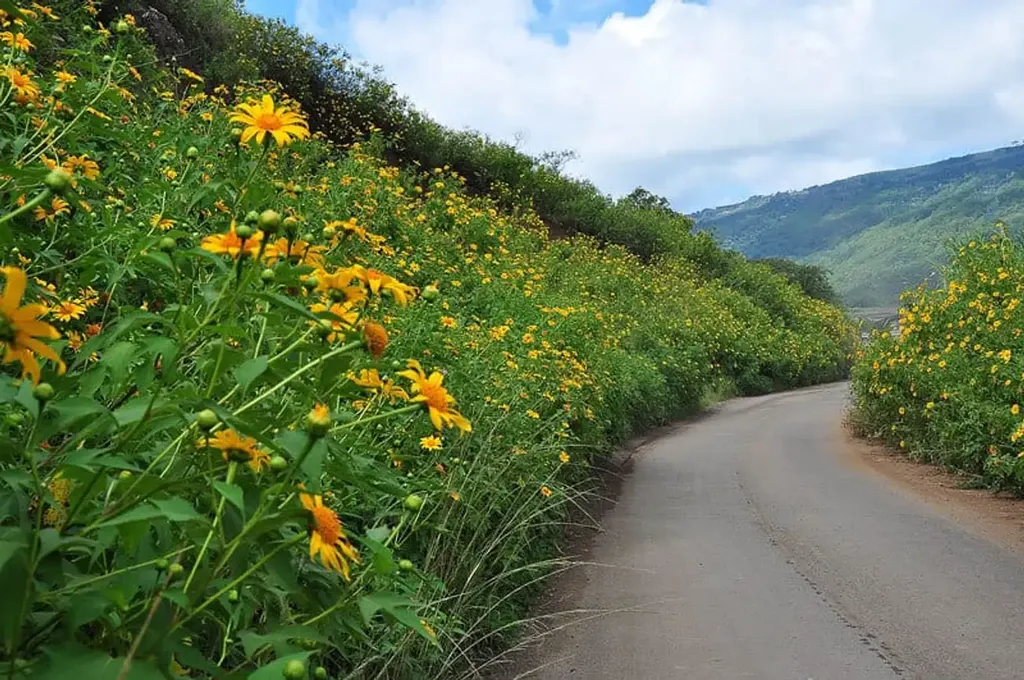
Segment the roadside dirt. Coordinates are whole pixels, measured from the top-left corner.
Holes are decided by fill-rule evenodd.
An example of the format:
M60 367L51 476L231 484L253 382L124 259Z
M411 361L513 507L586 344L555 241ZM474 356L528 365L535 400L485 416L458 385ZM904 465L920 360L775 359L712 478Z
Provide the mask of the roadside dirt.
M952 473L931 464L917 462L896 451L855 438L846 428L839 426L836 436L847 463L865 470L881 478L894 488L936 509L961 527L1024 556L1024 500L1003 494L998 496L990 490L965 488L969 480L965 475Z

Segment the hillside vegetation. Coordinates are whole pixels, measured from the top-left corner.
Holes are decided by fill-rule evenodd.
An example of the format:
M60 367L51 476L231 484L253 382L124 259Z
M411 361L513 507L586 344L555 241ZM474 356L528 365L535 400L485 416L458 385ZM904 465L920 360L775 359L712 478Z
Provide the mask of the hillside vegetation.
M592 191L586 201L553 203L581 234L552 241L532 195L497 184L478 185L443 162L415 165L395 133L371 125L357 136L358 105L326 115L318 97L339 103L354 90L307 92L309 108L272 81L217 83L216 68L282 61L282 78L298 78L318 47L287 28L240 14L210 15L224 3L189 2L197 28L225 30L238 64L216 62L218 42L197 43L188 53L211 56L211 73L159 61L152 42L185 40L141 29L143 13L119 15L97 1L68 0L22 9L0 0L6 68L0 81L0 344L0 580L0 668L9 678L394 678L471 677L507 643L541 579L557 568L558 541L604 453L633 433L696 410L722 394L755 393L837 379L845 375L855 339L843 313L775 273L678 226L689 223L644 192L611 204ZM481 167L523 157L477 138ZM587 186L533 164L535 175L564 188ZM369 110L388 98L362 89ZM229 33L233 20L250 34Z
M826 268L838 293L849 305L869 307L894 304L900 292L927 279L938 283L940 267L947 262L947 241L991 227L998 219L1015 226L1024 215L1024 147L1010 147L914 168L868 174L802 190L751 199L740 204L702 211L694 216L699 226L713 231L727 244L754 258L773 257L791 258Z
M859 356L852 376L855 404L852 420L862 434L890 444L914 457L967 472L994 489L1008 489L1024 495L1024 415L1021 411L1024 359L1020 341L1024 328L1024 254L1019 243L1000 231L988 239L970 239L956 249L942 286L932 290L921 288L906 292L900 312L900 334L894 338L888 331L877 334Z

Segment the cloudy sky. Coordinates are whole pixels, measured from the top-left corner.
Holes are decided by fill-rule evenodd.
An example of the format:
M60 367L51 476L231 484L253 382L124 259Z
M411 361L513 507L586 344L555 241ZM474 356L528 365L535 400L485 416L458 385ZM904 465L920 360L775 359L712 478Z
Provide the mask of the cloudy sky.
M1024 137L1024 0L247 0L249 9L294 23L322 40L343 46L357 58L383 66L386 76L419 107L449 127L471 127L503 140L521 139L526 150L573 149L580 155L569 170L617 196L640 184L671 199L677 209L688 211L738 201L752 195L799 188L873 170L913 165L1008 144Z

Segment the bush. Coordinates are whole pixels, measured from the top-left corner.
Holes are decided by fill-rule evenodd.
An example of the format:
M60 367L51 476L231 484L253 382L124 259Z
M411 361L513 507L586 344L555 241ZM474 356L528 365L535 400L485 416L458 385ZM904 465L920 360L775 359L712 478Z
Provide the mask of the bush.
M1024 278L1024 257L1020 245L1000 230L989 239L973 238L954 249L943 287L931 290L924 287L903 294L898 337L876 330L869 345L860 352L853 372L855 402L854 421L862 434L893 445L919 459L940 464L974 475L993 488L1024 492L1024 458L1019 457L1024 428L1020 411L1020 381L1024 375L1024 364L1020 355L1022 282Z
M664 254L650 259L587 236L550 241L536 212L470 193L465 179L449 168L401 169L381 157L382 137L344 147L305 132L305 111L271 82L212 91L191 69L161 70L131 16L98 26L91 3L59 4L60 21L36 12L9 54L0 145L10 157L0 199L3 293L0 297L0 575L9 590L0 607L1 660L12 677L159 675L278 677L322 666L330 676L449 677L502 646L551 563L569 510L587 493L592 463L629 434L695 409L733 385L785 387L839 376L849 355L850 330L840 310L809 299L766 268L750 267L743 281L769 289L792 322L783 326L762 303L702 270L698 259ZM264 115L290 125L262 141Z

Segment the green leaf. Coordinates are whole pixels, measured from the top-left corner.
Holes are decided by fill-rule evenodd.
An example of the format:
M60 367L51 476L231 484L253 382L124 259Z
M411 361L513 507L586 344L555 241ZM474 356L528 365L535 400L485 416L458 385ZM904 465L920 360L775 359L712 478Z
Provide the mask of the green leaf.
M389 575L398 571L398 567L394 559L392 551L386 545L371 538L366 538L362 539L362 543L372 552L372 566L377 573L384 575Z
M304 306L290 298L278 294L268 293L259 293L256 297L266 300L274 304L291 310L315 322L319 322L320 318Z
M153 506L149 505L142 505L102 523L96 527L97 529L105 527L116 526L133 522L148 521L162 517L163 515L161 511Z
M35 677L51 680L80 680L85 677L94 680L117 680L124 662L124 658L113 658L102 652L71 643L58 646L44 648L48 663ZM149 661L141 659L133 659L125 680L164 680L164 674Z
M269 361L267 357L261 356L246 361L234 369L234 374L237 381L243 390L247 390L254 380L264 373L269 366Z
M156 499L151 501L161 512L167 519L173 522L183 522L201 520L205 519L199 515L191 504L182 498L175 497L164 499Z
M129 401L123 406L115 411L113 415L121 427L138 422L154 412L166 402L162 399L153 400L152 396L140 396Z
M229 502L236 507L244 514L245 510L244 503L244 496L242 488L234 484L230 484L219 480L214 482L215 489Z
M6 563L21 552L27 550L27 546L25 543L21 543L10 541L0 541L0 570L2 570Z
M83 419L93 417L99 414L104 414L108 413L106 408L95 400L89 397L77 396L59 402L55 402L51 405L57 412L58 416L51 425L54 431L59 431L69 429L76 423Z
M111 377L115 385L120 383L126 375L133 356L137 348L132 342L118 342L108 349L104 351L100 363L108 368Z
M307 639L326 644L328 640L319 634L315 629L302 626L289 626L279 628L270 633L264 634L259 634L249 631L242 632L239 636L247 658L250 658L268 645L280 645L296 639Z
M381 591L359 598L359 608L365 622L369 624L376 613L382 612L391 619L417 632L427 640L436 644L436 640L422 624L415 610L416 604L403 595L385 591Z

